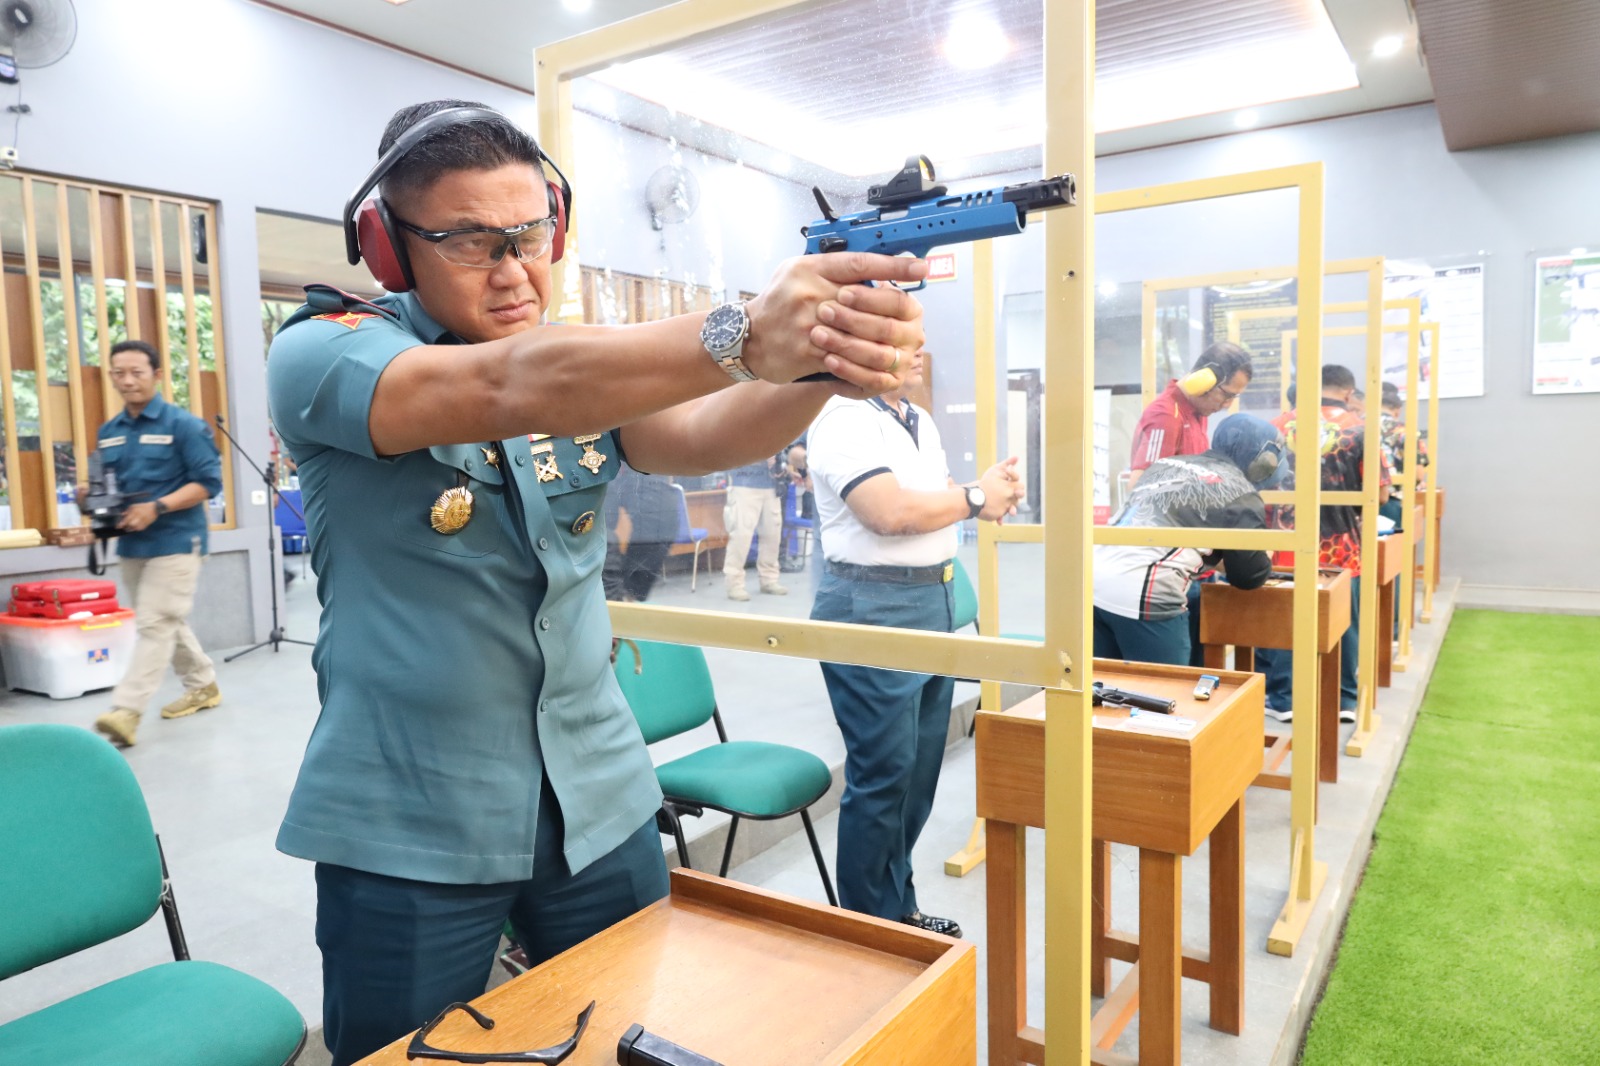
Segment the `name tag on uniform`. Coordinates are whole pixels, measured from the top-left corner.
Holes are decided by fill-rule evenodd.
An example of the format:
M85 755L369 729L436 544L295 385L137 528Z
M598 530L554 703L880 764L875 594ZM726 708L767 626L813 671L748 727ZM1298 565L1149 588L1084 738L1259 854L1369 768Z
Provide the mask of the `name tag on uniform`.
M168 445L172 444L174 439L172 435L145 434L140 436L139 441L141 444L162 445Z
M125 436L112 437L102 438L98 440L98 447L107 447L120 446L125 444L126 440Z

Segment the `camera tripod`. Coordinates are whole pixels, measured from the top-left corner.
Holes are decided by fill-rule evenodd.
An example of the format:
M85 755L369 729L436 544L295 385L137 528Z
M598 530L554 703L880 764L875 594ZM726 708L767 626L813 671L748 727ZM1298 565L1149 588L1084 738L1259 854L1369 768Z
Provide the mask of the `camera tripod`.
M292 644L314 648L314 643L288 638L280 621L277 538L274 534L274 524L270 519L266 527L269 552L269 577L272 623L268 639L224 658L223 662L230 662L270 645L275 654L282 644ZM228 439L235 449L260 476L268 491L268 501L274 508L280 500L304 522L304 515L289 500L284 500L272 478L249 454L224 425L224 418L220 413L215 416L216 428Z

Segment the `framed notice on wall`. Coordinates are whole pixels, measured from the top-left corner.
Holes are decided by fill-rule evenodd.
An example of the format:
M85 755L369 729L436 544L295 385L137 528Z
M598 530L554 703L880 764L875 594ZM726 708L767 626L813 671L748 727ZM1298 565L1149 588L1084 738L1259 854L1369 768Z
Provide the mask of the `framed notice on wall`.
M1397 260L1386 263L1385 300L1415 297L1421 299L1421 321L1440 323L1440 353L1431 351L1431 335L1424 333L1421 339L1420 398L1427 398L1437 381L1441 398L1484 396L1484 264L1480 262L1445 265L1419 260ZM1383 380L1393 382L1404 392L1406 385L1407 335L1388 332L1383 347Z
M1535 257L1534 323L1532 390L1534 394L1600 392L1600 252L1588 253L1578 248L1566 254Z

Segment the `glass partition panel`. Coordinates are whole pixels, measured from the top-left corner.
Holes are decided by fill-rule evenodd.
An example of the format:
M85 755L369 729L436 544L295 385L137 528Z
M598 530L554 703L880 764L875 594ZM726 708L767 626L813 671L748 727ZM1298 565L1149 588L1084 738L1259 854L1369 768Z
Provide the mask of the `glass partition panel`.
M806 250L801 228L825 216L868 210L868 187L888 182L911 157L926 154L952 195L1039 179L1042 4L1004 4L1003 23L1014 52L1005 65L968 70L943 58L951 21L970 4L845 0L783 12L573 80L570 140L576 226L558 316L568 322L627 324L704 311L761 293L782 261ZM887 463L892 444L937 437L946 459L938 471L905 472L902 487L946 494L981 475L975 354L977 331L986 328L997 351L1015 349L1014 363L995 359L1001 438L1028 490L1019 517L1037 516L1041 471L1039 401L1043 384L1043 240L1038 227L995 240L992 267L979 272L970 242L949 243L935 251L936 277L919 293L927 336L923 374L908 387L901 420L881 406L835 399L813 425L819 392L795 388L795 418L773 429L763 448L693 477L641 472L622 465L607 500L608 595L613 599L749 615L808 616L828 556L838 562L888 564L852 542L872 538L849 498L857 477ZM900 543L897 561L943 564L975 539L973 521L952 520ZM575 462L598 472L623 459L597 442L559 442L545 458L564 477ZM974 286L994 292L995 321L981 327L974 318ZM779 71L767 44L782 40L785 59ZM883 34L888 23L912 26L911 33Z

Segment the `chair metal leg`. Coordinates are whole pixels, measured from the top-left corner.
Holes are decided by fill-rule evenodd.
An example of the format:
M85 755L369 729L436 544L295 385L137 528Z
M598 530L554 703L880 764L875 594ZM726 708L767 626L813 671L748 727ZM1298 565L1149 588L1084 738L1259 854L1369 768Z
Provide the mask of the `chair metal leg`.
M680 819L676 811L672 811L672 818L673 834L678 853L679 865L684 868L693 869Z
M728 872L739 820L739 816L733 814L726 840L719 876L726 877Z
M810 818L808 809L803 809L800 814L824 887L828 902L832 906L838 907L838 903L832 883Z
M175 960L186 961L191 958L177 909L164 852L157 834L156 841L161 865L162 885L160 904L163 914Z
M703 541L696 541L694 547L691 583L691 592L695 591L697 586L698 566Z

